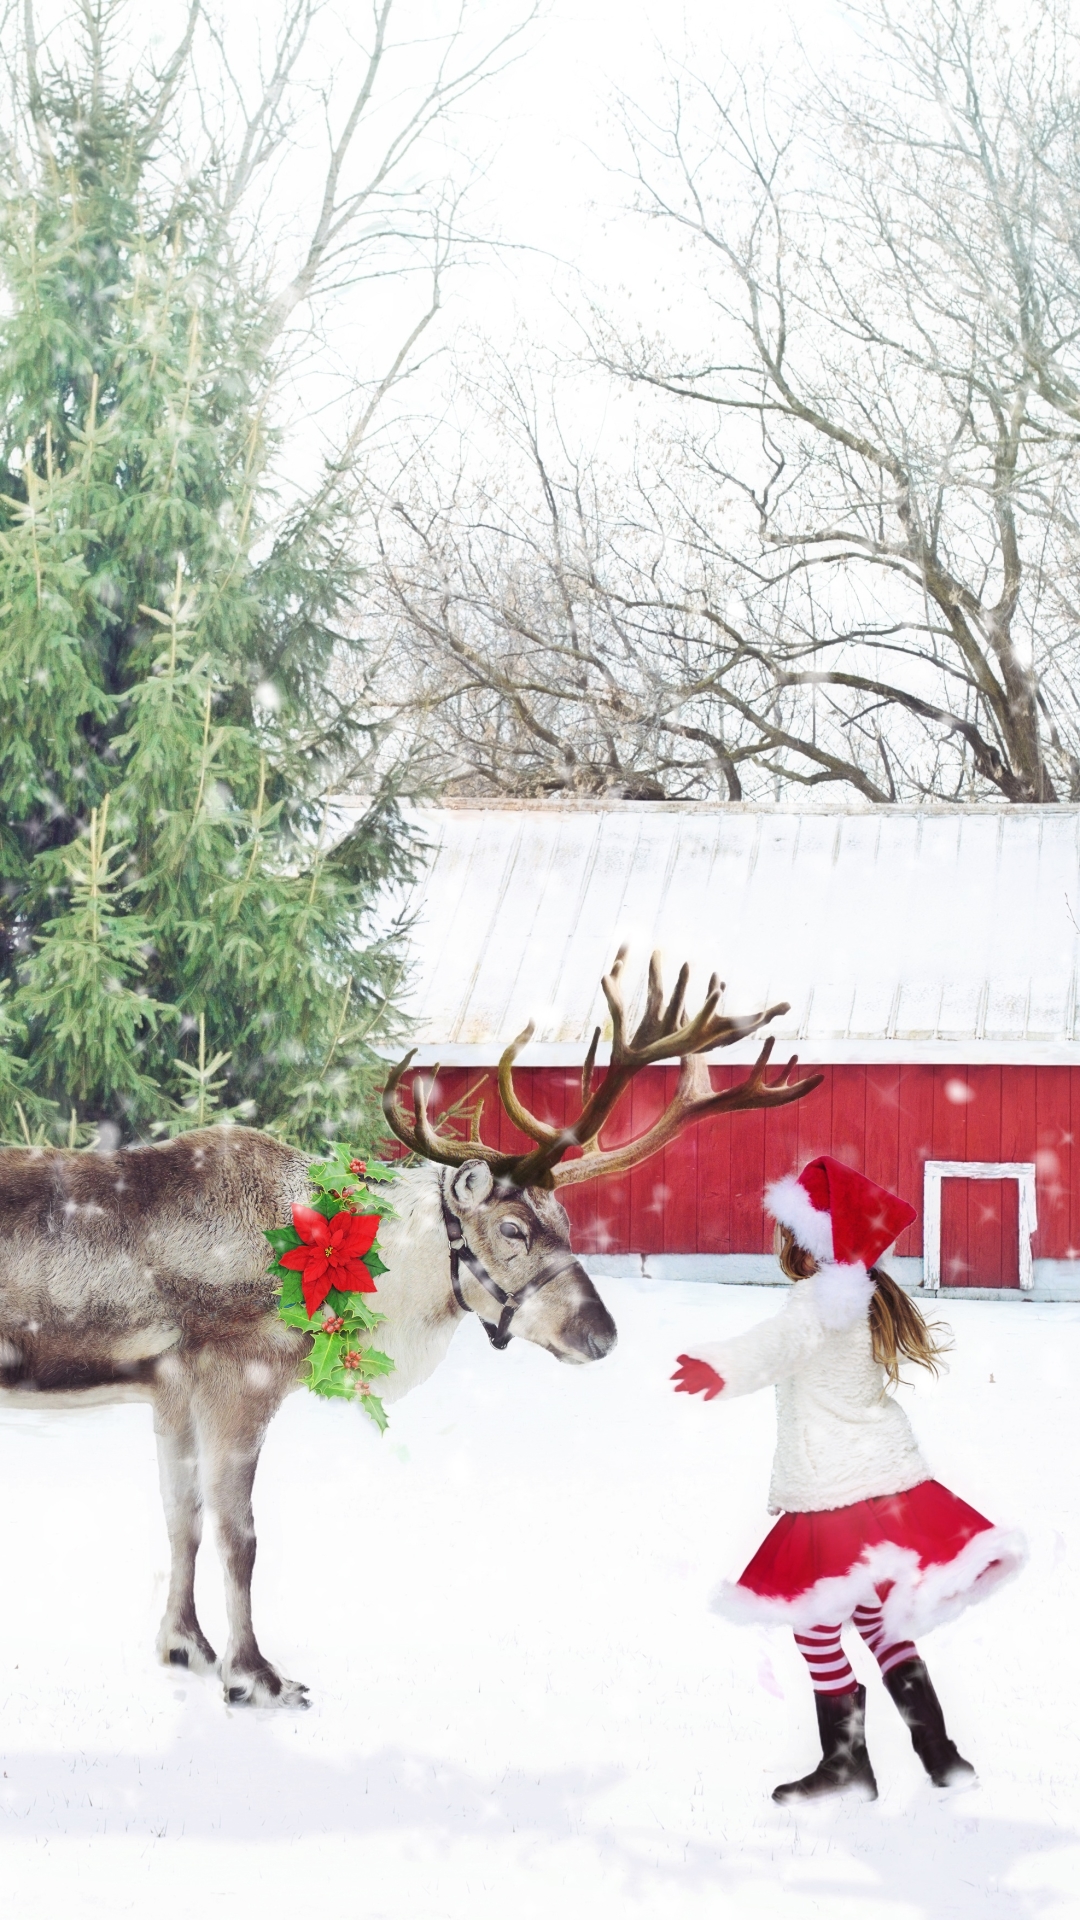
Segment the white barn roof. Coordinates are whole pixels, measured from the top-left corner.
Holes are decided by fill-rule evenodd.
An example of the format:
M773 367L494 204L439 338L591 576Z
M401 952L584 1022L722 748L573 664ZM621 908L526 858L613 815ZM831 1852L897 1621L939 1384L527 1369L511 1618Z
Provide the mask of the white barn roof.
M653 947L662 949L669 984L683 958L690 960L692 1006L714 967L727 982L727 1009L746 1013L771 1000L789 999L792 1011L774 1023L779 1053L797 1050L803 1061L931 1061L1079 1064L1080 810L1065 808L878 809L852 813L763 810L740 806L592 802L571 804L454 804L417 812L430 852L424 874L408 895L413 959L406 1001L423 1063L490 1065L530 1017L538 1028L522 1063L562 1065L578 1062L605 1009L598 982L622 941L631 944L630 978L635 992ZM755 1050L742 1042L723 1057L737 1061Z

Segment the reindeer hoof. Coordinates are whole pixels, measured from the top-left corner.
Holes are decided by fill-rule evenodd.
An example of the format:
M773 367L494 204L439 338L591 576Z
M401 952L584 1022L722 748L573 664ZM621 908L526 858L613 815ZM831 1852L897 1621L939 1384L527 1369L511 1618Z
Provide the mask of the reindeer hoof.
M303 1684L282 1678L270 1667L255 1674L228 1680L225 1689L225 1697L228 1705L279 1708L301 1710L309 1707L308 1688Z
M219 1672L219 1662L216 1653L198 1627L193 1630L163 1628L158 1641L158 1653L163 1663L171 1666L184 1668L197 1675Z

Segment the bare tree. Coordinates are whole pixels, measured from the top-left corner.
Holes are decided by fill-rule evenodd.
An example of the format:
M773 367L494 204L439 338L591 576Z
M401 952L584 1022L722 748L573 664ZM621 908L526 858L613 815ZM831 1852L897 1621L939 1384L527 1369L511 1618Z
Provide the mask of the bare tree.
M725 352L694 362L608 343L607 363L663 390L707 423L691 430L701 470L743 497L755 519L767 622L741 634L770 661L779 716L754 709L789 777L806 778L808 692L814 690L828 729L847 738L852 783L893 798L898 782L889 749L898 714L923 729L931 749L922 789L947 794L992 790L1011 802L1080 797L1073 621L1066 586L1074 564L1076 236L1080 199L1079 100L1065 12L1049 1L1015 50L993 5L936 0L895 17L885 4L865 11L890 81L860 94L820 86L783 134L772 135L768 102L753 103L744 84L676 86L669 126L629 120L638 185L652 214L688 233L703 253ZM752 421L759 456L752 467L732 416ZM741 190L721 199L716 161Z
M388 539L387 609L422 663L418 693L456 741L455 779L506 788L621 786L626 791L739 795L776 782L848 784L869 800L995 796L1012 803L1080 799L1076 487L1080 399L1080 94L1067 7L1043 0L1014 37L990 0L928 0L895 16L884 3L860 10L869 50L856 85L803 73L798 92L736 73L673 72L663 113L624 110L640 208L698 261L701 305L686 312L682 342L638 336L608 315L591 321L597 361L608 374L656 397L655 439L617 483L544 451L518 395L509 408L534 476L535 509L495 504L494 489L456 487L429 517L402 500L412 545Z
M359 357L355 322L349 329L349 364L342 380L346 424L334 432L336 475L349 468L390 389L415 365L415 349L440 311L445 270L464 255L458 214L475 162L453 144L452 129L466 99L518 57L537 8L508 9L501 27L496 11L462 0L420 10L414 0L371 0L365 12L339 9L329 0L280 0L251 31L196 0L179 9L175 43L162 60L147 52L136 76L151 109L143 118L147 147L172 155L177 206L194 191L217 209L221 257L206 268L235 276L238 298L257 297L266 356L292 361L294 378L313 342L324 348L327 315L361 285L369 296ZM53 162L41 93L63 69L73 37L93 49L103 76L114 44L146 27L122 0L77 0L43 32L34 0L10 0L0 11L0 68L8 76L3 149L28 194L40 170ZM372 305L379 291L388 292L387 311L377 325Z
M763 735L729 706L722 689L732 675L748 698L761 691L762 668L699 614L710 593L675 599L674 578L693 566L693 555L670 531L672 499L662 482L639 467L631 498L625 481L573 456L554 422L542 429L534 396L505 370L502 392L474 396L470 414L501 434L507 454L480 482L465 453L452 470L428 457L371 514L381 562L372 579L368 613L382 646L369 648L363 698L391 717L412 756L412 777L429 789L476 794L617 794L636 799L743 797L740 774L768 744Z

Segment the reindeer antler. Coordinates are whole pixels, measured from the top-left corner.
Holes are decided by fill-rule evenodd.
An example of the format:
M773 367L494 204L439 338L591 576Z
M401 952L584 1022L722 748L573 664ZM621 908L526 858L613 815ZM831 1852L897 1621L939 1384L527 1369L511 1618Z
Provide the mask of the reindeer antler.
M601 984L612 1019L611 1059L606 1076L594 1091L591 1083L600 1030L594 1032L582 1078L583 1106L577 1120L563 1130L545 1127L515 1102L516 1124L538 1144L514 1173L520 1184L547 1184L552 1170L572 1147L581 1146L590 1169L575 1175L578 1180L592 1176L593 1165L600 1172L597 1143L600 1132L631 1079L646 1066L675 1058L684 1059L731 1044L789 1008L787 1003L779 1003L751 1016L729 1017L716 1011L724 988L715 973L710 978L703 1006L691 1020L685 1017L685 999L690 966L682 965L671 997L665 1006L660 957L655 951L651 956L645 1009L633 1037L627 1041L621 979L628 949L624 944ZM515 1042L500 1060L500 1090L512 1084L512 1065L518 1047ZM569 1169L563 1168L552 1184L565 1184Z
M479 1137L478 1116L473 1116L468 1141L438 1134L432 1127L428 1117L427 1104L438 1073L437 1067L428 1085L420 1075L414 1079L412 1089L414 1123L411 1128L401 1113L397 1098L398 1088L414 1057L416 1049L412 1049L390 1073L382 1093L381 1102L385 1118L396 1137L418 1156L444 1165L457 1166L478 1159L486 1161L497 1175L505 1178L521 1157L504 1154L484 1143Z
M800 1080L791 1079L798 1062L794 1056L771 1085L766 1082L765 1073L776 1040L767 1038L747 1079L728 1089L714 1092L707 1062L697 1053L683 1059L674 1097L658 1120L639 1138L606 1151L595 1145L577 1158L554 1167L552 1178L556 1188L611 1174L624 1173L659 1151L684 1128L711 1113L732 1112L781 1106L797 1100L812 1092L825 1077L819 1073Z
M504 1051L498 1069L500 1097L511 1123L536 1144L523 1156L508 1156L472 1137L467 1143L435 1134L427 1118L427 1093L419 1079L413 1085L415 1124L410 1130L397 1106L397 1088L413 1057L412 1052L390 1074L383 1096L383 1112L397 1137L423 1157L450 1165L481 1157L499 1177L518 1186L559 1186L629 1169L657 1151L683 1127L710 1113L783 1105L805 1096L822 1082L820 1073L795 1082L791 1077L798 1062L793 1058L773 1085L766 1084L765 1070L775 1042L769 1038L745 1082L715 1093L702 1054L730 1045L788 1009L788 1003L778 1003L751 1016L732 1017L717 1012L724 985L712 974L701 1010L689 1020L684 1011L689 968L685 963L665 1006L659 954L651 956L645 1011L629 1042L620 980L628 949L623 945L602 984L612 1021L611 1059L603 1080L594 1089L593 1078L601 1028L595 1029L582 1071L582 1109L570 1127L558 1128L535 1117L519 1102L513 1082L513 1063L534 1032L531 1022ZM647 1065L677 1058L683 1063L675 1096L663 1116L637 1140L611 1150L601 1149L598 1136L630 1080ZM581 1158L559 1165L568 1150L582 1148Z

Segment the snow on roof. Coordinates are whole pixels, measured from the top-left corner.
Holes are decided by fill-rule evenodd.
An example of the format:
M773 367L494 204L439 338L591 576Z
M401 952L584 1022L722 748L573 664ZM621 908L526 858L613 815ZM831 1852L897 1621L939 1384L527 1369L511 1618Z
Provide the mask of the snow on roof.
M839 814L678 803L454 804L418 811L414 817L431 849L424 873L408 895L413 961L406 1005L424 1063L489 1065L530 1017L538 1029L522 1063L564 1065L580 1060L594 1026L606 1018L599 980L622 942L629 942L628 995L635 999L652 949L661 948L670 985L683 958L691 963L690 1006L698 1004L713 969L727 982L727 1010L747 1012L773 1000L789 999L792 1011L773 1023L779 1044L808 1061L933 1061L1080 1064L1077 982L1080 908L1080 810L1061 807L879 809ZM752 1055L754 1043L741 1043L723 1056L733 1061Z

